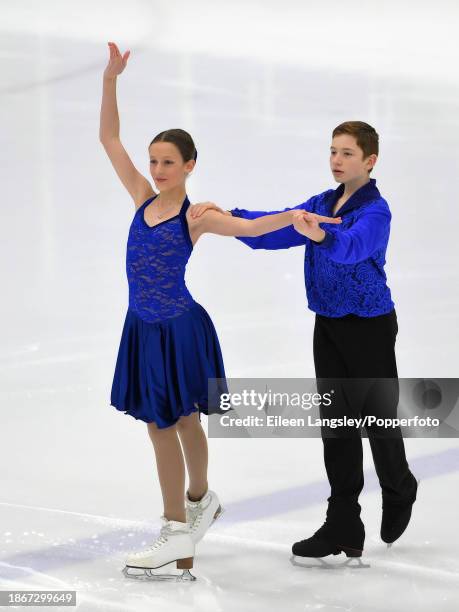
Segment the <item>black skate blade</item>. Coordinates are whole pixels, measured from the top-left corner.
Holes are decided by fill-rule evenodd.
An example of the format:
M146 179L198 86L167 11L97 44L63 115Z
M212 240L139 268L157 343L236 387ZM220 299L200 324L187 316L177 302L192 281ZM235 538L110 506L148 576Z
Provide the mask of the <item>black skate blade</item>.
M125 566L122 571L125 577L136 580L149 581L158 581L181 582L187 583L195 581L196 577L192 575L188 569L183 570L181 574L167 574L155 573L153 569L128 566Z
M360 557L350 557L346 560L341 562L331 562L327 561L323 558L317 557L298 557L301 559L307 559L311 561L306 563L297 561L297 557L293 554L290 558L290 562L295 566L310 569L335 570L348 568L353 569L362 569L372 567L368 564L364 564Z

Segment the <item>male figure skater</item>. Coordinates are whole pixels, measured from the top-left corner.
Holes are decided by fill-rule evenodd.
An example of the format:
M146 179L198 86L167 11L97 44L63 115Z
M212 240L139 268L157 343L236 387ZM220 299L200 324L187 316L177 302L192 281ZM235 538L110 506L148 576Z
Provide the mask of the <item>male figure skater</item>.
M316 313L313 344L316 379L337 379L380 378L397 380L395 342L398 329L396 314L384 270L385 256L390 230L391 212L370 174L378 157L378 135L373 127L361 121L347 121L333 129L330 153L330 168L339 187L313 196L296 207L298 214L294 225L254 238L237 238L253 249L281 249L305 245L305 280L308 308ZM327 428L321 428L325 465L331 489L325 523L313 535L293 545L292 554L304 557L322 557L343 552L350 557L360 557L363 551L365 532L360 516L359 495L363 487L363 460L361 436L359 429L334 436ZM366 428L377 474L382 490L382 518L380 534L383 541L390 544L399 538L408 525L417 491L417 482L407 464L402 436L399 428L388 435L379 428ZM321 228L315 215L337 216L338 211L343 223ZM231 211L233 215L249 219L276 212L250 211L236 208ZM344 390L335 406L335 411L350 415ZM195 206L193 213L197 215L212 207L221 210L213 204ZM394 417L397 403L393 395L387 410ZM358 409L372 412L371 405ZM378 401L374 393L371 399Z

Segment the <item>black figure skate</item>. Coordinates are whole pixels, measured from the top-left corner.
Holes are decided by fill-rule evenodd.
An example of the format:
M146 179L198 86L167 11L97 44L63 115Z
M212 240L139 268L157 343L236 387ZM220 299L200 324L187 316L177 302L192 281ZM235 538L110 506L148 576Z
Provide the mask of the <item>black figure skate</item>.
M337 535L336 528L331 528L327 522L310 538L295 543L292 547L292 555L290 560L293 565L301 567L328 569L336 569L348 567L357 569L370 567L370 565L362 563L361 559L365 535L363 523L359 520L351 529L346 530L346 535L342 536ZM343 551L348 558L348 560L337 563L331 563L324 560L323 557L340 554ZM315 563L307 563L299 562L295 557L314 559Z
M399 503L393 503L383 502L383 507L380 535L382 540L390 547L404 532L409 524L412 512L412 508L416 498L419 481L416 481L416 486L413 499L409 502Z

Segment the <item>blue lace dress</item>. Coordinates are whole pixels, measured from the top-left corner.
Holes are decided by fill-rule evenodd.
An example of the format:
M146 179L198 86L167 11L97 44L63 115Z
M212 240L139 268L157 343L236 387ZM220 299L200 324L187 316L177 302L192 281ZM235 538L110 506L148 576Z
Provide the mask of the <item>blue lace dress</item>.
M129 301L116 362L111 392L111 406L145 422L155 422L160 429L172 425L182 416L198 411L208 414L210 409L217 411L220 393L227 391L223 361L219 341L213 324L206 310L192 298L185 284L185 268L193 248L186 218L189 200L185 198L179 214L150 227L144 219L144 209L157 196L153 196L137 209L130 227L127 245L126 267L129 289ZM221 379L212 383L209 393L208 378Z

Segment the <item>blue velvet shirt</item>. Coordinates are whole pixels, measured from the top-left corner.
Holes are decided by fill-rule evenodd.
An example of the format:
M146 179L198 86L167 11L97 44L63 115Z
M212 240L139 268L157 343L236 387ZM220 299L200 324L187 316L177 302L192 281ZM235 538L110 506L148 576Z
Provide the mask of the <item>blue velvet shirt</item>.
M390 231L391 214L386 200L381 196L373 178L348 199L335 216L342 217L342 224L320 224L326 234L325 238L320 244L297 232L292 226L271 232L259 237L237 237L240 241L255 249L282 249L305 245L304 273L308 308L322 316L337 317L353 314L363 317L372 317L388 313L394 308L384 269L386 252ZM299 205L284 210L300 209L332 217L332 208L344 192L344 185L340 184L336 190L330 189L314 196ZM284 211L251 211L235 208L230 212L235 216L249 219Z

